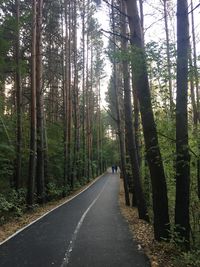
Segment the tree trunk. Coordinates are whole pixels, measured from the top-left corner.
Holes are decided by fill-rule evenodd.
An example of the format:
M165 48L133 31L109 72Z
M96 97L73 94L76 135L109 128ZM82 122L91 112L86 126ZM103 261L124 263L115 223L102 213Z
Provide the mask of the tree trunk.
M168 20L168 16L167 11L168 13L167 6L167 0L165 0L163 1L164 7L164 15L165 29L166 41L166 45L167 63L168 81L169 90L170 106L170 113L172 114L174 106L173 100L172 85L171 65L170 56L170 48L169 37Z
M133 101L133 105L134 123L135 140L137 155L139 167L140 169L141 161L140 141L139 139L140 131L139 126L140 122L139 115L139 103L137 95L136 88L134 86L134 77L133 68L131 68L132 80L132 89ZM136 197L133 191L132 198L132 205L133 207L136 206Z
M86 107L86 176L88 181L89 181L91 172L90 171L90 161L91 157L90 148L90 100L90 94L89 75L89 33L87 30L86 45L86 83L86 92L85 90L86 97L85 101ZM87 2L87 12L89 9L89 0Z
M187 0L178 0L177 5L177 87L176 110L176 192L175 215L175 224L177 227L177 231L185 240L185 245L188 249L189 245L190 234L189 215L189 198L190 176L190 159L188 147L188 119L187 110L188 88L188 54L189 42L188 19L188 7Z
M192 61L191 47L190 46L189 57L189 64L190 68L189 79L190 85L191 97L191 101L193 113L193 122L196 129L197 127L198 119L198 115L196 101L195 96L194 79L194 67Z
M113 79L114 95L116 104L117 118L117 124L119 140L120 148L120 155L121 167L121 171L123 178L124 187L125 195L125 202L127 206L130 206L129 192L128 187L128 182L126 170L126 165L125 154L126 156L125 147L125 139L124 134L122 128L121 122L121 118L119 106L119 89L117 83L117 71L116 60L114 57L113 62ZM114 33L115 31L115 27L114 8L114 1L112 0L112 29ZM116 53L116 48L115 43L116 43L115 39L115 35L113 35L114 51L114 56Z
M42 68L42 18L43 4L43 0L37 0L37 4L36 31L36 86L37 108L37 192L38 202L40 203L44 203L45 199L44 177L44 111L43 92L42 75L43 77Z
M129 67L127 59L123 60L123 70L124 92L124 103L125 121L125 125L127 140L127 145L130 159L133 179L134 189L136 190L132 193L136 195L136 199L138 210L140 220L141 219L145 219L143 220L149 221L149 219L145 201L142 187L141 182L141 177L138 158L137 150L135 140L136 142L135 134L133 126L132 107L131 99L130 76L129 71L130 73ZM122 52L126 53L127 49L127 41L124 37L122 40ZM125 22L121 22L121 28L122 36L126 36L126 27ZM121 9L123 14L125 13L125 7L123 2L121 5Z
M68 182L71 188L73 189L74 184L73 183L73 177L71 167L71 151L72 131L72 102L71 83L71 45L72 29L71 14L72 10L71 9L71 5L72 5L70 1L68 1L68 24L69 28L68 45L68 61L67 59L68 65L68 77L67 84L68 82L67 91L67 136L67 166Z
M134 86L134 81L133 76L134 78L133 68L131 68L132 76L132 92L133 98L134 120L134 124L135 140L137 155L139 167L140 169L141 161L141 154L139 142L139 137L140 133L139 124L140 123L139 118L139 104L136 89ZM136 206L136 197L133 191L132 198L132 205L133 207Z
M152 109L150 92L148 80L147 69L144 52L144 43L143 38L137 6L136 0L125 0L127 7L127 12L129 20L129 24L131 35L131 41L133 53L132 63L134 74L134 84L137 91L140 107L145 143L147 154L147 158L149 166L151 177L153 196L154 225L154 234L156 240L161 240L161 238L169 238L169 228L170 230L169 222L168 205L167 190L165 177L163 165L160 150L159 148L157 132Z
M144 33L144 18L143 5L143 1L145 0L139 0L139 4L140 14L141 26L143 35Z
M101 89L100 78L99 78L97 86L98 90L97 97L97 175L100 175L102 172L102 159L101 155L102 145L102 139L101 130L102 126L101 119L101 109L100 107L101 97L100 93Z
M196 100L197 125L199 128L200 118L200 111L199 92L199 82L197 62L196 42L195 33L195 31L194 16L193 11L191 13L191 17L192 35L193 53L193 61L194 63L192 75L194 74L195 88L196 96ZM200 140L198 140L198 150L197 169L197 187L198 197L200 200ZM196 119L195 116L195 106L193 103L194 120ZM191 10L194 10L193 9L193 0L191 0ZM194 121L195 122L196 124L196 121ZM192 90L192 86L191 89ZM192 91L190 92L192 93Z
M198 73L197 60L196 43L195 33L194 16L193 11L191 13L191 19L192 35L193 52L194 69L195 84L196 92L196 101L198 115L198 119L200 122L200 110L199 93L199 80ZM193 4L193 0L191 0L191 10L193 10Z
M67 178L68 177L67 170L67 124L67 96L68 88L67 90L68 84L67 82L68 78L68 65L67 61L68 57L68 15L67 17L68 4L67 0L65 0L64 3L65 19L64 17L63 21L64 26L62 27L65 28L65 39L63 47L63 74L64 78L63 85L63 125L64 133L63 131L64 137L63 136L64 146L64 164L63 183L63 196L66 196ZM63 28L63 33L64 33L64 29Z
M22 169L22 90L21 81L20 60L20 31L19 33L20 27L19 0L15 0L15 4L16 12L15 14L16 18L16 26L15 47L15 56L16 68L15 79L16 95L17 115L17 126L16 153L16 160L15 177L14 182L15 180L15 189L18 190L21 185L22 179L21 181Z
M82 47L83 45L82 52L82 65L83 63L82 70L82 161L83 159L82 168L82 176L85 177L87 176L87 171L86 150L86 107L85 109L86 101L86 90L85 86L86 82L85 75L85 63L86 59L85 58L85 37L86 25L85 27L86 21L85 22L86 13L86 9L85 4L86 6L85 0L83 0L82 23Z
M34 193L35 183L36 161L37 157L36 136L36 0L32 0L32 39L31 60L31 65L32 69L31 70L31 114L30 135L30 145L29 166L29 174L28 178L27 197L27 202L28 206L32 206L34 202Z
M78 179L79 179L80 175L80 169L79 171L80 165L79 167L80 153L80 119L79 100L79 94L78 81L78 77L77 54L77 6L77 2L76 0L74 1L73 14L73 18L74 24L73 29L74 27L73 40L74 62L74 88L73 92L74 100L74 127L74 149L73 168L73 180Z

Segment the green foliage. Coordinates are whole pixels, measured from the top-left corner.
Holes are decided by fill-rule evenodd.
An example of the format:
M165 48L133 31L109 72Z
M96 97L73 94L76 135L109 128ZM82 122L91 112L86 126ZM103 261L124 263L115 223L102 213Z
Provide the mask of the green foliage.
M6 195L0 194L0 224L4 223L9 219L14 217L18 217L22 215L26 209L26 190L22 189L21 189L18 191L14 190L10 190Z
M6 125L6 119L5 122L1 116L0 117L0 135L1 139L0 148L0 180L1 182L4 181L8 182L10 179L12 175L13 171L13 164L15 152L14 153L14 148L10 142L11 142L10 137L10 128L11 124Z
M87 178L83 176L84 177L80 177L82 178L77 182L80 183L81 186L83 186L87 184L88 183L88 179ZM76 183L76 182L75 181L75 183Z
M4 212L8 212L12 207L12 204L6 200L4 196L1 194L0 197L0 205L1 219L2 221L2 217L4 214Z
M47 128L48 144L48 162L49 172L51 176L61 183L61 180L63 176L63 156L64 152L62 144L63 140L63 132L62 125L58 124L49 124ZM56 135L56 139L55 137Z
M48 201L53 200L59 199L63 197L63 193L64 195L68 195L69 191L69 187L68 186L64 188L63 186L59 186L54 182L56 181L52 181L47 184L47 197Z
M10 177L12 175L13 169L13 164L12 160L14 151L12 146L5 144L0 144L0 179L3 179L5 176Z
M192 250L188 252L183 252L181 253L181 257L179 263L180 263L189 267L199 267L200 265L200 250L198 249L196 250Z

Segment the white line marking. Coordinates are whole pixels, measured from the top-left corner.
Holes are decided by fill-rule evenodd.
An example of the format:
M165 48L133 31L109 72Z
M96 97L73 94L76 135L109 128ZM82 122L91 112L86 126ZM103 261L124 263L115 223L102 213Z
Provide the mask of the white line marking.
M87 214L99 198L103 191L104 191L105 187L108 182L108 180L107 180L104 185L101 191L100 192L97 196L89 206L85 212L83 214L76 227L69 245L65 254L65 256L61 265L61 267L66 267L69 262L71 254L72 251L77 237L79 231L85 218Z
M78 196L84 192L88 189L102 177L105 173L103 174L98 177L82 191L70 198L61 204L49 211L44 214L40 217L30 223L24 227L18 230L13 234L6 239L4 241L0 242L0 246L2 245L18 234L38 221L43 218L50 213L60 207L71 201Z

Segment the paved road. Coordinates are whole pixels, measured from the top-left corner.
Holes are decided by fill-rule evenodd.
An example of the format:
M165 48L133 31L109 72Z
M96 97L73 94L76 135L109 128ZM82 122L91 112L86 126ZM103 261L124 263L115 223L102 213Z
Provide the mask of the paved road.
M69 202L50 213L15 236L0 246L0 267L47 267L51 266L62 267L66 266L73 267L146 267L150 266L146 257L142 253L137 250L137 245L132 239L126 222L121 215L119 210L118 203L119 177L115 174L108 173L101 178L88 189Z

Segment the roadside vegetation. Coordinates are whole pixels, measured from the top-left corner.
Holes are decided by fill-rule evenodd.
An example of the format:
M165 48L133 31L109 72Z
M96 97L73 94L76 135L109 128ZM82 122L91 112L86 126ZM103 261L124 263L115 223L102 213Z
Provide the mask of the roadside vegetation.
M147 246L155 244L156 250L172 257L173 263L182 266L200 266L200 145L199 134L200 116L199 75L199 26L197 22L199 4L197 0L155 1L117 0L104 1L78 0L71 1L63 0L2 0L0 7L0 186L0 223L2 227L15 218L27 218L23 214L31 214L51 201L59 201L85 185L104 172L108 166L116 164L120 167L124 191L124 201L129 215L128 220L132 223L131 217L139 216L138 224L148 232L150 240ZM102 7L108 16L109 29L103 29L96 15ZM106 97L106 104L102 102L107 67L111 69ZM155 19L149 26L147 9L151 11L151 18ZM108 47L104 49L104 39L108 38ZM152 36L156 31L157 37ZM111 61L106 67L107 60Z
M20 217L28 210L32 210L40 205L52 200L57 200L69 195L75 189L80 188L105 171L107 167L116 161L116 153L114 149L117 141L110 136L109 129L109 119L107 114L101 107L101 80L105 75L104 71L103 42L99 23L95 16L96 9L95 4L87 1L34 1L24 0L9 1L1 1L0 11L1 15L0 24L0 162L0 226L14 217Z
M134 208L125 209L129 212L129 222L134 224L134 220L139 224L141 233L144 229L143 237L150 235L150 243L156 243L157 253L162 252L171 259L175 258L176 266L200 266L199 252L200 238L200 201L199 121L199 48L197 25L197 10L199 6L198 2L176 1L157 1L153 4L146 1L121 1L113 0L109 2L101 1L108 5L110 10L110 28L108 56L112 65L112 73L107 94L108 112L112 119L112 129L116 134L119 143L121 176L123 177L124 199L126 206ZM146 32L154 31L160 36L148 37ZM152 11L152 23L150 24L148 17ZM159 266L168 266L169 262L166 261ZM143 245L154 250L154 245ZM172 35L174 27L178 30ZM140 220L135 220L136 214ZM143 229L144 224L149 227ZM133 232L137 235L137 231Z

